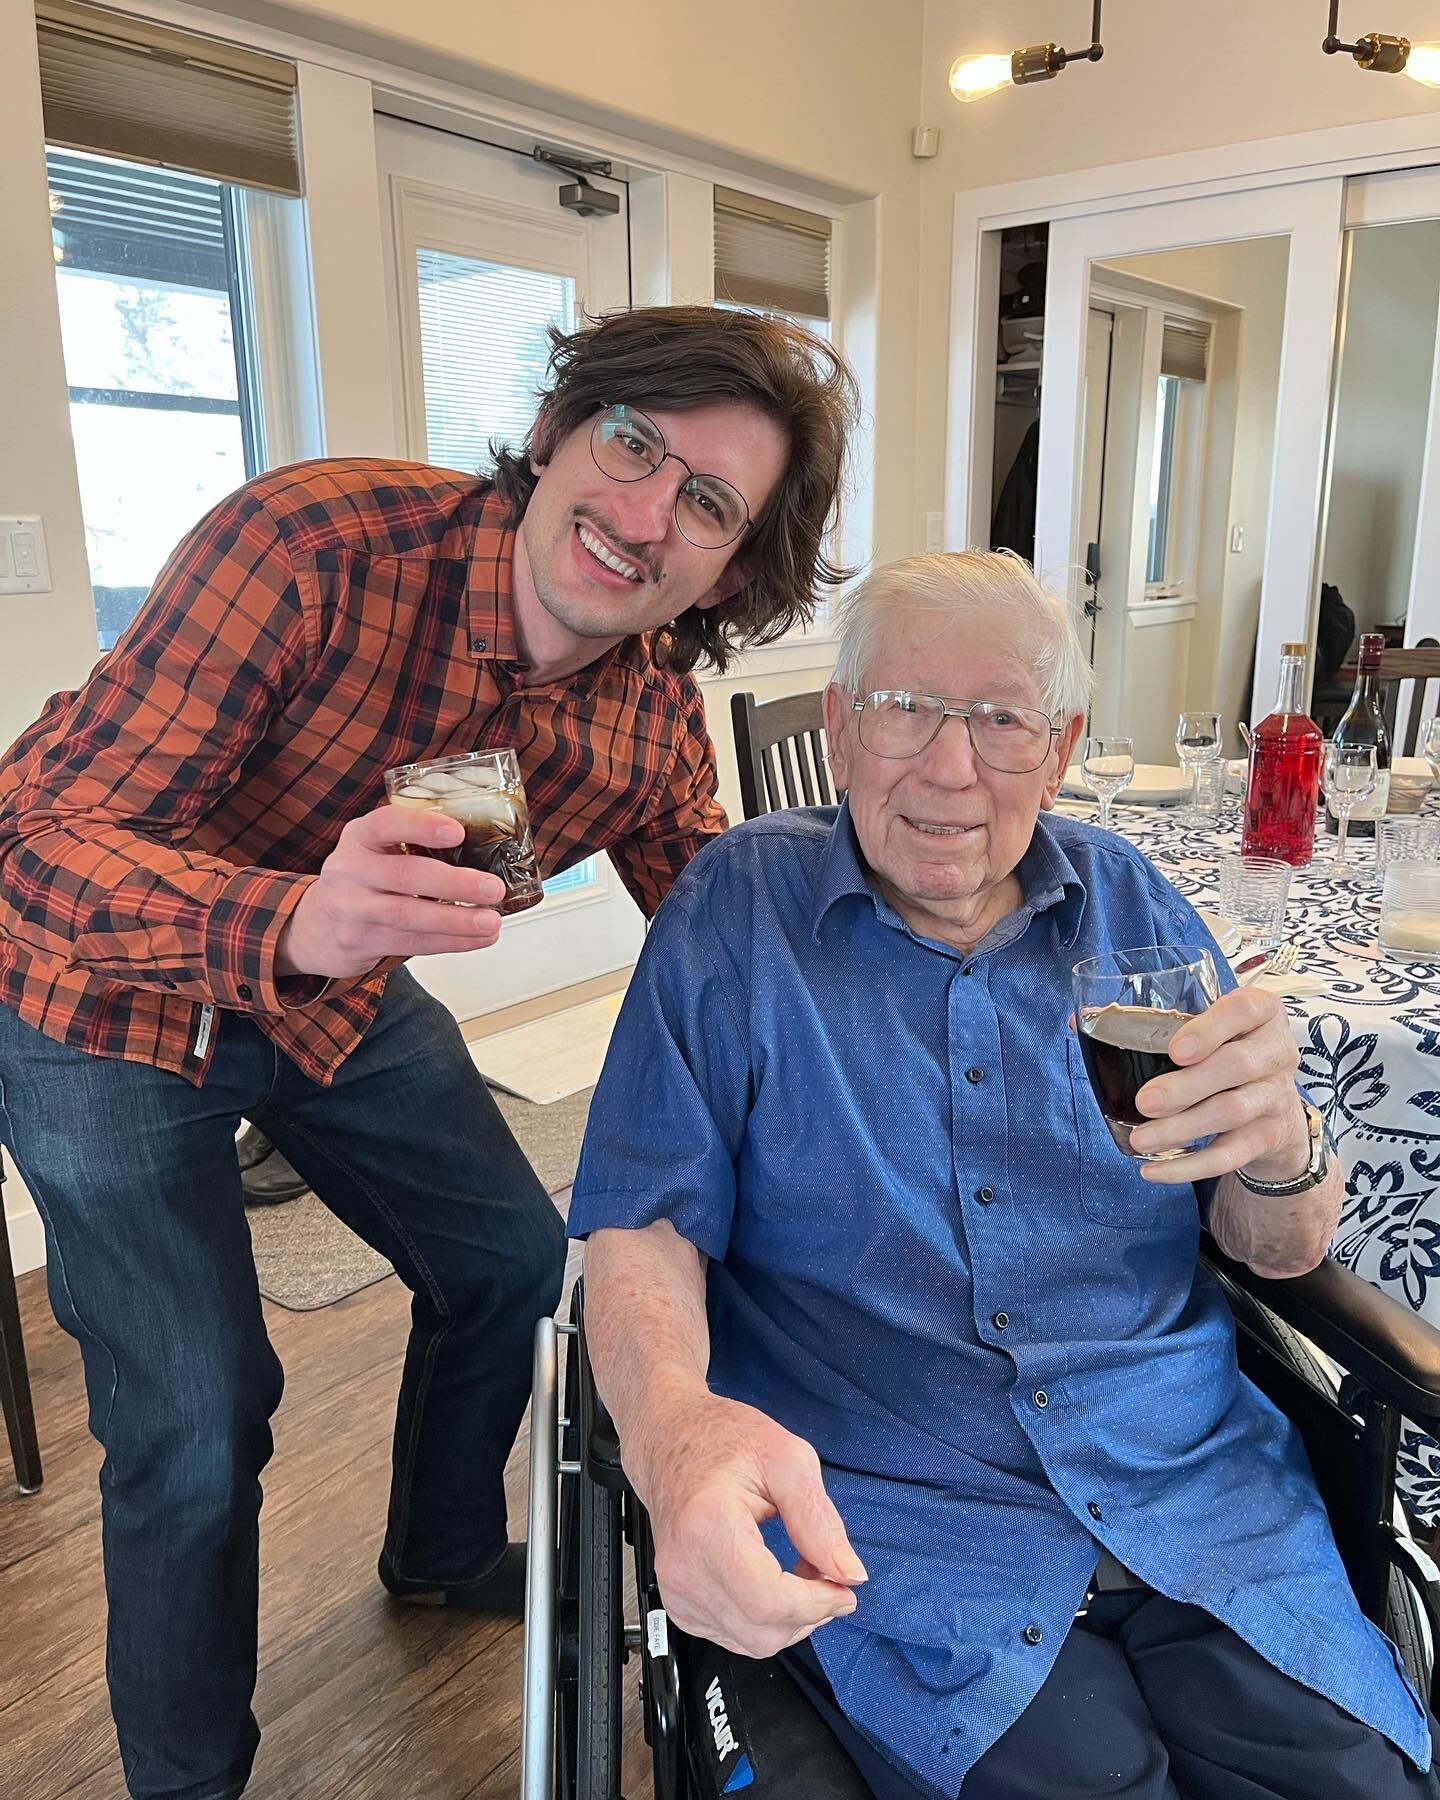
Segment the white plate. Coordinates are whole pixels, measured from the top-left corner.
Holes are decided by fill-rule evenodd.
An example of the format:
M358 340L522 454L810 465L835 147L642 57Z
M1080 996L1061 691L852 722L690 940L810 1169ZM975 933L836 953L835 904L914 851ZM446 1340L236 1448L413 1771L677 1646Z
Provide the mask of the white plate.
M1191 783L1185 772L1177 766L1137 764L1131 784L1116 797L1116 804L1155 806L1173 804L1187 800L1191 791ZM1079 764L1072 764L1066 771L1061 791L1068 796L1090 799L1094 798L1093 791L1085 780Z
M1238 927L1215 913L1202 909L1197 909L1198 915L1228 960L1234 959L1241 946L1241 934Z
M1421 757L1396 756L1392 760L1392 774L1400 775L1410 779L1427 781L1431 780L1431 770L1428 761Z

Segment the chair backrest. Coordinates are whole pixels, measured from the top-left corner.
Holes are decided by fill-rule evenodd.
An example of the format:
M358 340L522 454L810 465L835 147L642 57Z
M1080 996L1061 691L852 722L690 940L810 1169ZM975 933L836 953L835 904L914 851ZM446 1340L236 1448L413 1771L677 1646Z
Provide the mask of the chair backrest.
M1430 638L1413 647L1387 649L1381 652L1379 675L1383 684L1394 684L1394 695L1387 698L1386 711L1393 724L1403 716L1399 703L1403 697L1404 683L1414 682L1400 754L1408 756L1415 754L1421 720L1440 711L1440 704L1426 704L1428 684L1433 680L1440 684L1440 645Z
M757 703L750 692L737 692L730 703L744 818L749 819L789 806L832 804L835 797L829 778L823 718L823 690Z

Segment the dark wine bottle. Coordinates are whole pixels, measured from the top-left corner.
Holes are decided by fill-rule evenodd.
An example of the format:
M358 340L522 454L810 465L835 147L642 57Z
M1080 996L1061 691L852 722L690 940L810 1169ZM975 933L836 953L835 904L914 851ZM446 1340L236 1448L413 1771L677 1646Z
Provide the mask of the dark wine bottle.
M1350 818L1349 836L1374 836L1376 820L1385 815L1388 805L1391 759L1391 739L1381 708L1378 688L1380 656L1385 644L1381 634L1364 634L1359 638L1356 686L1348 707L1334 731L1333 740L1337 745L1375 746L1378 777L1373 794L1357 805ZM1326 828L1329 833L1338 833L1338 818L1327 805Z

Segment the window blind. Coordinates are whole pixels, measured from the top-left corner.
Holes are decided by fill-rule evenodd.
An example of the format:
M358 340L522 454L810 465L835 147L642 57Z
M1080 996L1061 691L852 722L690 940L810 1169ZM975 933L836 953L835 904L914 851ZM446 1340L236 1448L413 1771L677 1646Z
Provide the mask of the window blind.
M714 191L715 297L720 302L825 321L831 317L830 272L832 224L828 218L717 186Z
M294 66L281 59L72 0L38 0L36 9L44 122L47 141L61 147L192 172L220 181L298 196L302 192Z
M1161 375L1200 382L1205 380L1210 327L1202 322L1181 321L1165 318L1163 325Z

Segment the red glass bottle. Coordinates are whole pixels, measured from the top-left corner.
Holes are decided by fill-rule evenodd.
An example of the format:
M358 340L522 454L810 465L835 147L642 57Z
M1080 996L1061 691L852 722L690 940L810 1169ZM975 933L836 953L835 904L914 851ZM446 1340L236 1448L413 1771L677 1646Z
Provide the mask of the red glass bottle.
M1323 735L1302 708L1307 651L1303 643L1283 644L1279 691L1275 710L1253 729L1250 752L1241 847L1242 855L1276 858L1298 867L1311 862L1322 768Z

